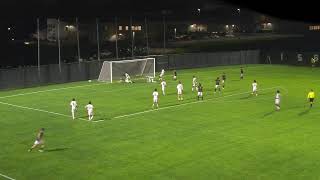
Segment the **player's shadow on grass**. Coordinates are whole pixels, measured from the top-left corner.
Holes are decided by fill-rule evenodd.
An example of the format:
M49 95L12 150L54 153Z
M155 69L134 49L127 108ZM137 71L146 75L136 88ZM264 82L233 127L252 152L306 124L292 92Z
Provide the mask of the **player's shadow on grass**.
M51 152L64 151L70 149L68 148L52 148L54 149L50 149L44 150L47 152Z
M273 114L274 113L276 112L274 111L270 111L272 112L269 112L263 115L263 119L264 118Z
M308 114L310 112L310 108L304 111L299 113L298 115L301 116Z

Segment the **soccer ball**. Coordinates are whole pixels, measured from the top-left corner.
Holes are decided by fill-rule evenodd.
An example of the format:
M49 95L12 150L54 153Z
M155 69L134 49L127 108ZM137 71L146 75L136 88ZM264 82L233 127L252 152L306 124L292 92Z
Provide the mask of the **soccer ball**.
M93 81L89 80L88 80L89 83Z

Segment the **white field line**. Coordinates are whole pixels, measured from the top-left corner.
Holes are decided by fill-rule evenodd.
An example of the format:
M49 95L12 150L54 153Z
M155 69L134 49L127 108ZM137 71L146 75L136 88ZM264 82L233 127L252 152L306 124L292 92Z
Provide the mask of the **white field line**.
M0 173L0 177L1 176L7 179L12 180L16 180L10 177Z
M67 118L72 118L72 116L67 115L59 113L48 111L40 109L32 108L24 106L17 105L3 102L0 101L0 104L6 105L8 106L15 107L23 109L31 110L45 113L52 114L60 116L69 117ZM86 119L80 118L76 118L78 119L87 121Z
M78 88L92 86L101 85L105 85L105 83L101 83L97 84L84 85L80 86L74 86L62 88L50 89L49 90L37 91L25 93L23 93L12 95L4 96L0 97L0 99L8 98L12 97L21 96L34 94L46 92L56 91L68 89Z
M30 92L26 93L21 93L12 95L4 96L0 97L0 99L3 99L13 97L28 95L40 93L55 91L63 90L68 89L79 88L83 87L87 87L99 85L104 85L107 83L99 83L97 84L83 85L79 86L75 86L60 88L51 89L39 91ZM233 70L235 69L239 69L239 67L234 67L229 68L226 68L222 69L212 70L213 72L220 71L224 71L229 69ZM181 76L183 77L187 75L188 74L196 74L193 72L183 72ZM107 90L103 92L112 92L117 90L113 90L109 91ZM200 78L203 79L210 79L208 78ZM125 88L121 90L128 89L126 88ZM254 67L256 66L252 66L250 67ZM207 72L206 70L205 72Z
M162 108L146 110L147 111L142 111L134 113L123 115L118 116L111 118L114 119L119 119L121 118L133 116L150 112L166 109L176 107L188 105L193 104L202 103L207 102L211 100L221 99L222 98L235 96L245 94L251 93L251 91L247 91L247 92L238 93L234 94L230 94L225 96L214 98L207 99L202 101L196 101L180 104L168 106ZM259 90L261 91L268 90L272 89L279 88L279 86L275 86L275 87L266 88ZM95 122L101 122L106 120L100 120L98 121L92 121Z

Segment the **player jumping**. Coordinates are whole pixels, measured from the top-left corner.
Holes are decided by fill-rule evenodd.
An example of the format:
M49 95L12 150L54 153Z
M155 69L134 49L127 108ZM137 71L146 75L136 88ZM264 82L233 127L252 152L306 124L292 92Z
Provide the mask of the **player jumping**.
M93 110L94 108L90 100L89 103L84 107L87 109L88 119L90 122L93 118Z
M158 95L159 95L157 91L157 89L155 89L152 95L153 95L153 103L152 108L154 108L155 104L157 108L159 108L158 103Z
M258 85L255 79L252 84L252 95L256 94L255 95L257 96L258 95L257 91L257 87Z
M278 89L275 96L275 106L277 111L281 110L280 109L280 92Z
M165 95L165 89L167 85L164 79L163 79L161 83L161 86L163 95Z
M193 77L192 82L192 92L197 89L197 79L194 75Z
M215 83L215 92L214 92L215 94L218 89L220 94L221 91L220 84L220 79L218 76L217 79L215 81L216 85Z
M75 99L74 97L70 103L72 116L73 120L75 119L75 113L77 110L77 103Z
M41 128L38 133L35 141L33 146L28 150L30 152L35 148L39 146L40 146L39 151L39 152L43 152L44 150L44 128Z
M203 101L203 88L200 82L198 85L197 91L198 89L198 94L197 98L199 101L200 97Z
M310 108L312 108L314 102L315 94L313 90L311 89L309 93L308 94L307 98L309 99L310 104Z
M177 90L178 98L179 102L181 100L183 100L183 85L182 84L180 80L177 86Z
M162 79L164 75L165 71L166 70L162 69L160 75L159 76L159 80L163 80Z

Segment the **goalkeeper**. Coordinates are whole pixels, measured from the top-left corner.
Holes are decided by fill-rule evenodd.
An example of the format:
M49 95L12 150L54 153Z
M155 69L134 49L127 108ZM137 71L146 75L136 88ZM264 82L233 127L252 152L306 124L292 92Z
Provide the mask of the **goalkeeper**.
M125 82L128 83L132 83L130 75L126 72L125 75Z

